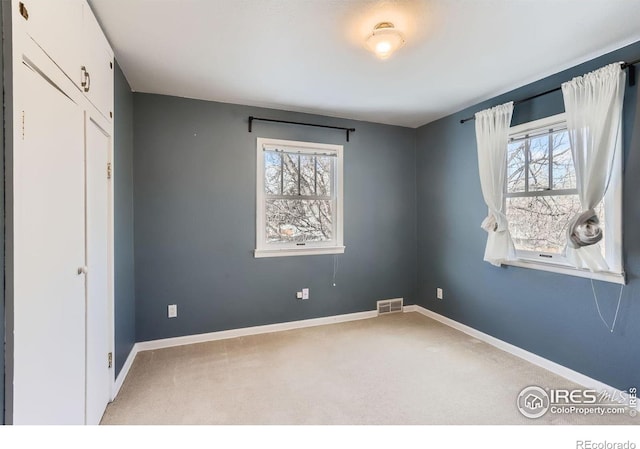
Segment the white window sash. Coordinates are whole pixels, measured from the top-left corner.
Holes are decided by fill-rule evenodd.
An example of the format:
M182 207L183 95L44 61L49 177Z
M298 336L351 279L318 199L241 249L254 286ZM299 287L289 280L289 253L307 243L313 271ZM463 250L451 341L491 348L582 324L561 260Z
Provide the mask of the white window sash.
M256 247L254 254L255 258L321 254L339 254L344 253L345 249L343 241L343 186L342 157L343 147L340 145L324 144L294 141L286 141L275 139L257 138L256 205ZM336 157L332 169L330 195L274 195L265 193L264 176L264 151L278 152L285 154L299 154ZM298 200L331 200L333 213L332 220L332 239L325 241L286 242L277 242L269 243L266 239L266 207L265 202L269 199Z
M505 261L504 264L514 266L552 272L621 284L626 284L626 279L623 267L622 240L622 151L621 132L619 132L619 146L615 153L612 176L609 188L604 197L604 204L606 221L604 238L605 246L605 259L609 266L609 271L597 272L576 268L562 253L548 253L516 249L516 260ZM559 131L566 129L566 114L563 113L512 127L509 134L509 142L526 138L536 137L546 134L551 129ZM577 194L577 189L529 191L506 193L507 183L505 179L505 198L547 196Z

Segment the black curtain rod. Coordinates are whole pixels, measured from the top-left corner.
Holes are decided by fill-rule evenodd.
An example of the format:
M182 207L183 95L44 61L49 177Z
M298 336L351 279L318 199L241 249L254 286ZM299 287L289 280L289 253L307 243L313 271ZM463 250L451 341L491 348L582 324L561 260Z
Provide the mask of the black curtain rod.
M248 121L248 132L252 132L252 124L253 120L260 121L289 124L296 125L308 126L333 129L341 130L346 131L346 141L349 142L350 133L356 131L355 128L350 128L334 126L315 124L300 122L289 121L273 119L255 117L253 116L249 116Z
M628 76L628 80L629 86L634 86L636 82L635 65L636 64L640 63L640 59L630 62L626 62L622 64L621 68L624 69L629 68ZM514 102L514 106L551 93L561 90L561 87L557 87L546 91ZM471 120L475 120L475 116L474 116L463 119L461 119L459 123L463 124Z

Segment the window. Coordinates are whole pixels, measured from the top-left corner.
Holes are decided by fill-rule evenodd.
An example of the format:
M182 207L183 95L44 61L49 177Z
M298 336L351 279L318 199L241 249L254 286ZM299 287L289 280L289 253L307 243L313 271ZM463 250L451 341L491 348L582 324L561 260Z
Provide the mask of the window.
M342 146L325 144L257 138L257 165L256 244L255 257L269 257L318 254L336 254L344 252L343 239L342 174Z
M604 236L600 244L611 273L593 273L572 267L563 256L567 238L568 223L581 209L576 188L576 178L564 113L511 128L507 154L505 209L518 260L512 264L517 265L623 283L621 239L621 172L620 151L617 151L611 181L604 199L596 208L603 230Z

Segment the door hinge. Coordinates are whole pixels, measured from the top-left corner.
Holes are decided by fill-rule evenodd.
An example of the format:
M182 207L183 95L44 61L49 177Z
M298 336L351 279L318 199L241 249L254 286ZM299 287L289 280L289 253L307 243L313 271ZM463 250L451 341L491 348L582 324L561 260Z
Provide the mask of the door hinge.
M113 360L113 356L112 352L109 352L108 355L108 368L112 368Z
M29 16L28 10L27 9L23 2L19 2L19 11L22 17L26 20L28 20Z
M107 165L107 179L111 179L112 175L112 166L111 162L108 162Z
M25 138L25 111L22 111L21 129L22 133L22 139L24 142Z

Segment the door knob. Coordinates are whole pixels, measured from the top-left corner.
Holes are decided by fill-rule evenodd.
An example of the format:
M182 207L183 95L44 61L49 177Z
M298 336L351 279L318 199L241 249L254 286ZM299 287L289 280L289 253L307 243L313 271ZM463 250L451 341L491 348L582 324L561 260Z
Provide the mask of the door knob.
M77 269L77 273L78 275L85 274L88 272L88 267L86 266L82 266Z

